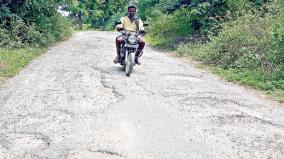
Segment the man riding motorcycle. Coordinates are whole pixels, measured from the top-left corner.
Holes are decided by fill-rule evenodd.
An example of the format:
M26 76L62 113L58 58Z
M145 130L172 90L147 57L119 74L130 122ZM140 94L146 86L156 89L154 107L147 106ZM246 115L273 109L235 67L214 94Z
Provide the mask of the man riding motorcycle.
M138 18L135 14L136 14L136 6L132 4L131 3L128 7L128 16L121 17L120 20L121 24L119 24L116 26L116 30L119 31L124 30L135 31L139 31L143 32L144 30L143 24L142 20ZM139 66L141 63L141 62L140 58L143 53L143 48L144 50L145 43L142 37L140 35L138 38L138 47L137 51L135 55L135 61ZM116 37L116 43L117 55L113 61L115 64L119 62L120 58L120 54L121 46L124 42L124 37L120 35L121 36Z

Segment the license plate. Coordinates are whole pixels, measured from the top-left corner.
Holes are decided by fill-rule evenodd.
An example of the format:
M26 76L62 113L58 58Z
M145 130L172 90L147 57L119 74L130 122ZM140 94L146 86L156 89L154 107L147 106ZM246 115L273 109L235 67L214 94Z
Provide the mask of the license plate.
M134 45L126 44L125 47L132 48L137 48L137 45Z

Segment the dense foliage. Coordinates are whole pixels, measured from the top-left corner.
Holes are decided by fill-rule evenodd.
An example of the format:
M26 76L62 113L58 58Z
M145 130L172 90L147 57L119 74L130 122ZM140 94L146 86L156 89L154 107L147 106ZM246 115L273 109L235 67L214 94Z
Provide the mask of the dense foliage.
M39 0L18 0L14 1L8 0L0 0L0 47L11 48L20 48L30 46L38 47L41 46L47 46L57 41L69 36L71 34L70 30L71 24L69 20L61 16L57 11L58 6L66 3L66 1L54 0L47 1Z
M86 28L93 28L110 29L113 21L118 17L125 14L126 13L126 9L128 2L128 0L79 0L74 3L68 7L67 6L67 10L70 10L74 15L80 13L82 14L83 23L85 24Z
M150 21L151 23L149 30L151 36L162 40L158 42L162 45L170 45L170 47L175 47L171 45L184 41L190 41L193 39L187 35L202 37L201 39L204 41L208 41L212 35L217 35L220 30L220 24L226 21L230 20L235 19L239 16L243 15L249 11L256 10L260 8L264 4L264 0L200 0L140 0L138 4L139 8L139 13L141 17Z

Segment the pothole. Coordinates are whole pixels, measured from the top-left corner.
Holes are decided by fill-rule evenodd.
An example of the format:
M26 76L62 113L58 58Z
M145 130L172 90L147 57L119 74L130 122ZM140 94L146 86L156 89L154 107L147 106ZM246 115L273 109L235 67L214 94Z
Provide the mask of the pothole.
M5 140L6 140L8 144L7 147L10 150L8 151L17 152L25 152L38 149L45 149L49 147L51 140L50 142L49 138L41 134L36 134L38 133L32 134L19 133L17 134L9 134L5 136Z
M248 125L252 124L257 125L255 124L263 125L267 125L271 126L284 128L284 126L282 125L276 124L271 121L270 121L253 116L242 114L233 114L229 115L217 116L213 117L212 122L216 124L221 126L222 125L241 125L245 124Z
M202 81L200 76L196 75L185 74L177 73L171 73L169 74L161 74L162 77L163 75L163 79L173 81L179 80L183 80L193 82L198 82Z
M212 107L221 107L230 105L239 106L240 106L240 103L236 100L227 98L223 98L207 96L187 96L185 97L180 99L181 103L184 105L192 105L199 106L203 108Z
M103 149L95 150L89 150L83 149L85 150L77 150L74 152L70 153L70 155L66 158L71 159L77 159L81 158L88 159L125 159L127 158L123 155L119 153L113 151L107 150L101 150Z
M95 150L97 151L93 151L95 152L106 155L111 156L117 156L122 158L124 156L116 152L105 150Z

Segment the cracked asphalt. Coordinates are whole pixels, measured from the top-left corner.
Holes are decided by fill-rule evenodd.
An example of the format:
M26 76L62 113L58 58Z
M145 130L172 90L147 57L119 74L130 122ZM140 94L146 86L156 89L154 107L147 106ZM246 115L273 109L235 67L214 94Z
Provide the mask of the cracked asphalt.
M131 77L126 77L120 66L112 63L115 53L114 39L117 33L109 32L81 32L75 34L71 39L49 49L47 53L35 60L15 77L8 80L0 89L0 159L143 159L201 159L205 158L220 159L226 158L235 159L249 159L253 158L268 159L284 159L284 107L278 104L266 100L242 87L225 82L203 71L197 70L187 63L181 60L172 58L147 46L142 59L143 65L135 67Z

